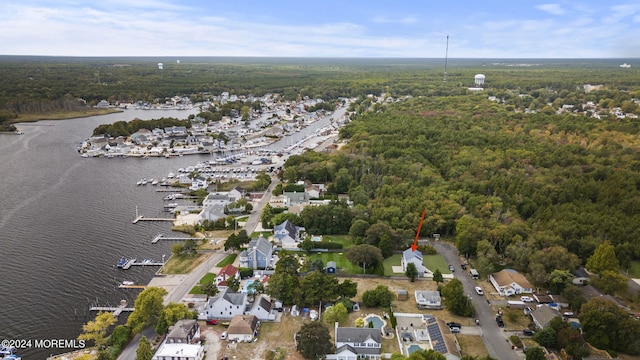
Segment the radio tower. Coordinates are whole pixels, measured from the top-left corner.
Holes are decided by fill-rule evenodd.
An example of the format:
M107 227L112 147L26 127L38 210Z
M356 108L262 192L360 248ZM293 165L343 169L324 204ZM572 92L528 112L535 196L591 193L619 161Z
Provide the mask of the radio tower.
M444 74L443 78L443 82L447 83L446 82L447 70L448 50L448 43L449 35L447 35L446 38L446 44L445 61Z

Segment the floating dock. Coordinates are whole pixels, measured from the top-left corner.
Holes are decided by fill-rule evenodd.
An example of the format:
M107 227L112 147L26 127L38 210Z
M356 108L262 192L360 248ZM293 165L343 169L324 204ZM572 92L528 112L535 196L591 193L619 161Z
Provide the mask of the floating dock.
M117 287L119 288L126 289L144 289L148 286L142 285L129 285L121 284Z
M155 262L151 260L147 260L139 261L138 262L136 258L134 258L127 260L127 262L121 267L120 268L124 270L126 270L132 267L133 266L163 266L165 262Z

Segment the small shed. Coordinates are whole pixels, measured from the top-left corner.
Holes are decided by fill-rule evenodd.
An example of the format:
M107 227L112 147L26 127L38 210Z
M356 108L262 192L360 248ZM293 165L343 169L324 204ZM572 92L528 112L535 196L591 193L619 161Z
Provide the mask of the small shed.
M337 265L335 261L329 261L328 263L327 261L326 272L329 274L335 274L337 270Z
M397 299L400 300L407 300L408 298L408 293L406 289L398 289L397 292Z

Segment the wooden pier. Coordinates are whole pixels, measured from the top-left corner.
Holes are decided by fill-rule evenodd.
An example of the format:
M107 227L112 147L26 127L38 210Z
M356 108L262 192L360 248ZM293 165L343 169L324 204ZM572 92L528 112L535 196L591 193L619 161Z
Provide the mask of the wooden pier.
M175 218L163 218L165 217L157 218L149 218L142 216L144 215L139 215L131 222L134 224L135 224L140 221L170 221L172 222L176 220Z
M192 240L196 241L205 239L206 238L188 237L176 237L166 236L163 234L158 234L157 236L152 239L151 243L154 244L160 241L160 240L177 241L181 241Z
M137 261L137 259L136 258L132 258L127 261L121 268L124 270L131 268L131 266L162 266L166 263L162 262L146 261Z
M127 307L127 302L126 300L122 300L119 307L114 307L94 306L90 307L90 311L107 312L112 312L112 314L116 317L117 317L123 312L133 312L134 308Z
M118 285L118 288L127 289L144 289L148 286L142 285L129 285L122 284Z

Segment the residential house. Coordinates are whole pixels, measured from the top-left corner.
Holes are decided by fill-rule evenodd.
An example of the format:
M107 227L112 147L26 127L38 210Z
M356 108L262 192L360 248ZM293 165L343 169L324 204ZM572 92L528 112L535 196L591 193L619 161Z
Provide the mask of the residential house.
M216 281L216 285L219 289L223 287L227 287L227 280L232 277L236 278L240 281L240 276L239 269L231 264L229 264L221 268L215 280Z
M202 176L197 176L192 179L191 183L190 190L194 190L205 189L208 187L208 183L206 178Z
M308 196L308 198L312 199L316 199L320 197L322 195L322 191L319 186L315 184L314 184L309 183L305 184L305 191Z
M281 244L288 243L292 243L300 241L300 228L296 226L288 220L287 220L282 223L274 226L274 237L275 241Z
M423 261L423 257L422 253L418 250L414 251L410 248L403 251L403 255L401 261L402 268L403 272L406 272L407 266L410 262L414 264L418 272L418 276L421 277L432 275L432 272L424 266Z
M171 343L166 343L166 342L161 345L152 358L152 360L204 360L204 347L199 344Z
M276 319L276 314L269 298L265 295L261 295L253 302L253 306L246 314L253 315L261 321L272 321Z
M283 193L284 201L284 207L297 206L308 202L309 198L308 194L305 192L285 192Z
M246 197L249 193L249 191L238 186L237 186L228 192L228 195L230 202L235 202L241 199Z
M184 319L182 320L178 320L174 325L169 328L169 331L166 337L166 343L179 343L192 344L200 340L200 329L198 324L196 320L190 319Z
M353 359L381 359L381 345L382 337L381 330L376 328L340 327L335 323L335 342L336 354L326 354L326 360Z
M489 275L489 280L501 296L509 296L519 294L529 293L529 294L533 293L533 286L523 275L512 269L504 269L500 271Z
M422 291L417 289L414 294L415 294L415 298L418 309L442 309L442 303L440 293L437 291L430 291L426 290Z
M209 300L200 310L198 318L201 320L218 319L231 319L237 315L243 315L246 310L247 298L246 300L247 294L243 293L238 293L231 291L228 287L224 287L219 293L209 299Z
M226 218L227 216L224 212L225 206L231 202L227 193L209 193L203 201L203 208L199 215L199 221L202 222L206 220L211 221L216 221L221 218Z
M544 305L538 307L531 312L530 315L534 324L535 324L538 329L543 329L548 326L549 323L556 317L560 316L560 312L557 310L549 306Z
M271 264L273 253L273 247L271 243L261 235L260 237L252 239L249 243L247 249L242 251L239 255L240 266L255 269L265 269L271 266Z
M227 339L232 340L248 342L252 341L257 334L260 322L256 316L252 315L238 315L233 317L228 328L227 333Z

